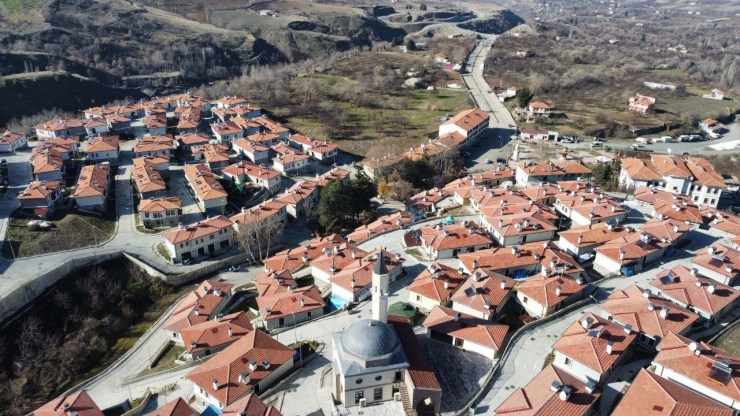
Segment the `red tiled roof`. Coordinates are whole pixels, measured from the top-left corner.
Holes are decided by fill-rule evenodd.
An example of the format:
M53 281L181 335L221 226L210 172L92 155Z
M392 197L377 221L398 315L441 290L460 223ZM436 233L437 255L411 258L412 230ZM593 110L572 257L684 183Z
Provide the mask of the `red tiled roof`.
M182 242L189 241L206 236L210 234L216 233L223 229L227 229L233 225L233 222L227 217L223 215L218 215L199 222L195 224L191 224L186 226L174 228L163 233L162 236L174 245Z
M265 152L269 151L269 147L263 145L247 138L242 138L236 140L232 142L232 147L238 147L244 150L252 153L256 153Z
M569 230L563 230L557 233L561 239L568 241L576 247L583 247L606 243L625 236L630 233L623 225L612 225L610 230L608 223L598 223L596 224L588 225L570 228ZM581 244L578 243L579 235L581 238Z
M10 131L11 130L7 130L0 134L0 144L3 144L8 145L13 143L25 136L25 133Z
M578 283L575 279L567 275L564 276L554 275L547 277L539 273L528 278L516 286L516 290L522 293L546 308L550 307L573 296L576 296L583 291L586 286ZM560 295L557 295L557 287L561 288Z
M633 180L647 181L662 180L662 176L651 162L642 159L630 158L624 158L622 161L621 169L625 171L629 177Z
M557 227L553 226L550 221L543 215L538 206L533 206L532 209L525 208L525 213L516 207L501 207L502 212L505 209L510 212L493 216L486 215L488 221L491 227L501 235L505 237L538 233L550 231L557 231ZM490 210L486 210L487 215Z
M279 271L274 271L257 274L255 277L258 296L268 296L273 294L285 292L289 291L291 287L297 287L297 283L292 274L289 270L283 270Z
M496 271L531 265L540 264L542 268L563 269L567 263L568 268L563 271L567 275L576 275L584 271L571 256L559 248L548 242L534 242L512 247L501 247L460 254L458 257L467 270L471 270L479 268ZM555 260L555 267L552 267L552 260Z
M225 298L227 293L231 291L233 285L223 282L206 280L197 288L191 292L184 298L173 312L170 319L165 327L167 331L175 332L190 326L207 321L210 316L218 307ZM220 288L220 295L217 295L216 288Z
M369 253L349 243L345 242L343 243L337 243L332 246L326 247L326 251L313 260L310 265L328 274L331 276L339 272L345 267L354 262L356 258L365 258ZM332 265L334 269L332 272Z
M266 181L272 179L281 175L279 171L270 168L263 165L259 165L246 161L241 161L223 168L222 172L233 177L238 177L247 176L251 178L253 177L257 177Z
M724 178L720 174L716 172L713 165L706 159L698 157L689 157L686 165L696 179L692 182L706 186L719 187L723 188L725 185Z
M205 144L209 143L210 139L206 133L202 132L196 133L188 133L176 135L175 138L181 145L198 145Z
M740 251L728 247L721 244L715 244L700 252L692 259L692 263L728 277L733 277L740 274ZM715 250L712 252L709 250Z
M162 151L166 150L171 151L173 147L173 138L169 135L148 135L143 137L138 138L133 150L134 154L147 152Z
M119 147L119 136L116 135L112 136L95 137L88 140L85 151L88 153L95 152L113 151L117 151Z
M157 163L152 159L148 157L142 157L132 159L133 164L132 175L137 189L139 193L162 191L166 190L166 185L162 176L157 167Z
M204 201L221 198L226 198L228 194L227 193L208 167L204 164L198 164L185 166L183 170L186 178L191 187L193 188L200 199Z
M641 368L638 374L632 383L629 389L612 413L612 416L628 416L643 415L666 416L731 416L735 413L730 409L710 399L669 380Z
M691 305L695 308L713 314L717 313L736 301L740 296L740 292L729 286L717 282L697 272L693 275L691 270L681 264L671 269L662 271L649 284L660 290L662 294L684 304ZM660 280L668 275L673 274L673 279L665 282ZM713 285L713 293L709 293L710 285ZM700 285L696 286L698 281Z
M76 198L99 196L105 193L108 182L110 170L110 165L107 161L106 163L91 165L86 165L81 169L73 196Z
M498 324L458 312L454 310L436 305L423 322L423 326L428 329L455 337L496 351L500 351L509 328L505 325Z
M486 122L490 119L490 115L486 113L482 110L477 108L462 111L452 118L441 124L444 125L449 125L453 124L463 129L467 132L469 132L482 123Z
M651 155L651 160L656 169L663 176L667 176L681 178L688 178L692 177L692 174L685 162L680 156L660 155Z
M247 316L244 312L237 312L223 317L210 320L181 329L181 333L185 348L188 353L193 353L220 346L235 341L254 329L251 324ZM193 341L196 342L195 347L191 346Z
M485 230L478 227L475 223L466 221L466 223L456 223L443 226L431 227L433 226L421 227L418 230L421 238L427 246L431 246L437 251L470 247L482 245L490 245L492 241Z
M343 267L341 271L336 272L331 278L331 283L344 289L349 292L353 293L358 292L363 288L371 285L373 271L377 257L377 250L363 258L359 257L351 263ZM386 266L389 270L393 270L400 266L404 261L396 256L396 255L385 250L381 250Z
M33 128L38 130L47 131L54 131L67 129L72 128L78 128L83 126L82 120L77 119L73 119L57 118L35 126Z
M245 413L248 416L283 416L274 406L267 406L261 401L257 395L253 394L250 394L236 401L223 409L221 416L240 416Z
M191 371L187 376L193 383L211 395L226 406L233 404L236 400L251 392L254 386L272 374L277 368L293 359L294 351L259 330L254 330L232 344L212 358ZM239 380L241 375L246 372L250 375L249 383L245 383ZM250 367L250 360L255 360L257 368L253 371ZM268 370L263 365L263 360L268 360L269 364ZM213 389L213 380L216 380L217 389Z
M497 307L509 297L516 282L514 280L494 272L481 269L475 269L461 285L461 289L457 291L452 295L451 299L453 303L460 304L480 312L487 314L493 314ZM491 306L486 306L486 302Z
M673 220L662 220L654 219L649 221L639 230L611 241L594 250L623 265L631 263L648 255L660 249L670 246L671 242L691 228L684 222ZM650 240L647 242L642 241L643 235ZM624 253L624 258L621 258L621 253Z
M229 162L228 145L220 143L214 144L210 144L199 145L195 145L191 148L191 152L195 155L202 152L207 163Z
M453 292L464 282L465 276L457 270L444 264L435 262L419 274L408 287L409 292L420 295L426 298L434 300L436 302L442 302L448 299Z
M220 122L212 123L211 126L212 132L216 135L221 136L229 134L238 134L243 132L242 128L235 123L234 120L224 122Z
M304 266L302 254L306 254L306 261L309 262L324 254L323 249L327 247L331 248L336 244L340 244L347 241L337 234L333 234L327 237L316 238L310 241L306 245L288 249L278 253L268 258L263 261L267 269L274 271L279 271L283 270L296 271Z
M658 353L653 362L687 378L703 387L735 400L740 400L740 359L724 351L700 341L698 345L701 349L698 355L688 347L693 341L677 334L669 333L657 346ZM721 362L723 358L728 358L731 371L731 377L726 385L708 378L714 362Z
M282 318L296 313L300 313L322 308L326 305L320 293L314 285L303 287L299 287L285 291L281 291L270 294L262 295L257 298L257 303L262 317L266 320ZM266 314L269 307L271 314Z
M181 209L182 205L181 200L177 197L159 197L161 198L148 199L144 199L140 201L138 208L138 212L163 212L169 210L177 210Z
M597 389L590 393L586 391L584 383L566 372L550 364L539 373L525 387L514 390L510 396L495 410L495 414L500 415L527 416L585 416L590 414L593 406L599 399L601 391ZM555 380L564 386L571 388L570 395L567 400L560 400L560 391L554 391L550 388Z
M186 401L181 398L178 398L174 400L159 408L154 412L151 413L152 416L190 416L197 415L197 412L188 405Z
M542 102L533 102L529 104L529 107L536 109L549 109L550 107L550 106Z
M70 412L76 412L78 416L104 416L102 412L84 389L68 395L61 396L49 402L43 406L37 409L33 413L34 416L69 416ZM65 409L65 404L69 404L69 407Z
M554 350L572 359L601 374L607 373L635 339L636 333L628 334L618 325L588 312L566 329L553 346ZM587 329L581 324L589 318L593 320L592 326ZM599 336L588 336L591 331L602 331ZM609 342L613 343L611 354L607 353L607 346Z
M287 205L286 203L280 200L272 198L263 202L256 206L247 209L243 207L242 211L229 218L234 223L243 226L253 223L262 223L263 226L268 225L268 219L281 214Z
M61 172L63 165L63 161L61 157L52 154L48 151L37 152L33 157L33 170L34 174L54 172L57 171Z
M709 225L711 227L734 235L736 236L740 236L740 216L732 215L718 211L714 211L711 216L711 221ZM713 211L709 211L709 213Z
M22 193L18 195L17 199L21 200L26 199L45 199L53 192L59 188L61 181L57 180L49 180L45 181L35 181L31 182L28 186Z
M634 330L644 333L655 339L661 339L669 332L681 333L690 328L692 324L698 320L699 316L681 307L648 292L646 293L638 286L634 284L623 290L617 290L610 295L607 301L600 305L601 309L613 316L614 320L623 325L630 324ZM668 315L663 318L662 313L667 309Z
M412 380L415 387L419 389L441 391L441 388L430 366L427 361L423 350L407 318L403 316L393 315L388 315L388 322L395 330L401 343L410 365L407 371Z

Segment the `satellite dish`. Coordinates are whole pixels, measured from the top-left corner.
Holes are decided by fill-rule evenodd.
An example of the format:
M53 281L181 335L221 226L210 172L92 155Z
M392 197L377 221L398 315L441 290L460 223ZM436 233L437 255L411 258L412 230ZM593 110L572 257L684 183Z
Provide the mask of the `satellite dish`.
M689 349L693 352L697 350L698 344L695 342L691 342L689 345Z

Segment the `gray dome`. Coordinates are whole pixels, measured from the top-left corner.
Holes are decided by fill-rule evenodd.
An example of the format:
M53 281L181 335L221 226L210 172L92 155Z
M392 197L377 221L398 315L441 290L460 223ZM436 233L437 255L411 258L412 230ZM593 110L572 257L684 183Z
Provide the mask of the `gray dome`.
M399 345L399 341L395 331L386 324L379 321L371 320L362 320L353 324L346 329L342 336L341 341L344 351L358 358L368 361L385 358L390 354L394 353Z

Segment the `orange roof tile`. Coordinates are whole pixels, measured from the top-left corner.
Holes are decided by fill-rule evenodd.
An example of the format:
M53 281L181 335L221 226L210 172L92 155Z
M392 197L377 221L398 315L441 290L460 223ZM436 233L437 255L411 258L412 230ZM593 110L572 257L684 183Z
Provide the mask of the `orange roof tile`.
M477 108L462 111L452 118L441 124L444 125L451 125L453 124L468 132L472 130L482 123L487 123L491 116L482 110Z
M138 138L133 150L134 154L150 152L171 151L173 147L173 138L169 135L148 135L143 137Z
M399 211L379 217L377 220L376 220L368 224L356 228L355 231L347 235L347 239L357 244L367 239L371 236L384 232L397 229L401 226L407 225L411 223L413 217L410 213L403 211Z
M274 178L280 176L280 172L263 165L259 165L246 161L241 161L223 168L222 172L231 176L236 177L248 176L249 177L257 177L264 180L269 180Z
M663 176L667 176L681 178L689 178L693 176L691 172L682 158L678 156L660 155L651 155L651 161L659 173Z
M220 230L227 229L233 225L233 222L227 217L223 215L217 215L219 216L210 217L195 224L174 228L163 233L162 236L174 245L181 242L189 241L209 235L214 233L218 233Z
M254 329L253 328L247 316L244 312L231 313L232 314L209 320L181 329L181 333L186 352L193 353L213 348L235 341Z
M262 332L255 330L235 342L212 358L191 371L187 376L193 383L207 392L226 406L233 404L238 399L251 392L254 386L269 376L283 364L293 359L294 351ZM249 382L240 381L243 374L249 374ZM270 367L265 369L265 361ZM213 380L217 381L215 390ZM250 367L250 363L254 363L254 367Z
M706 186L717 187L723 188L725 185L724 178L720 174L716 172L713 165L706 159L698 157L689 157L686 165L696 179L692 182Z
M393 315L388 315L388 324L394 328L398 336L408 360L410 366L407 371L412 380L414 386L418 389L441 391L441 387L425 357L425 353L420 344L407 318L403 316Z
M286 203L277 199L272 198L250 208L243 208L242 211L229 218L236 224L240 224L242 226L257 222L263 222L275 215L279 215L282 210L284 210L287 205Z
M103 416L103 413L84 389L71 394L60 396L32 412L34 416L67 416L74 412L79 416Z
M437 302L442 302L450 298L451 294L464 282L465 276L459 271L449 266L435 262L419 274L408 287L410 293L417 294Z
M283 416L274 406L267 406L261 401L257 395L253 394L250 394L225 407L220 416L241 416L245 414L248 416Z
M117 151L119 148L119 136L115 135L113 136L109 136L95 137L88 140L85 151L87 153L96 152L113 151Z
M157 167L157 164L152 159L145 157L135 158L132 160L133 164L132 175L134 179L136 187L139 193L146 193L150 192L163 191L166 189L166 185L162 176Z
M59 189L61 181L57 180L48 180L46 181L34 181L29 184L27 188L18 195L17 199L21 200L28 199L46 199L53 192Z
M160 197L158 198L148 199L144 199L140 201L138 208L138 212L147 212L151 213L156 212L163 212L169 210L178 210L182 208L182 203L179 197Z
M692 263L731 278L740 274L740 251L728 247L721 244L715 244L710 246L706 250L702 250L692 259Z
M663 177L652 163L642 159L630 158L624 158L622 161L621 169L625 171L632 180L649 181L662 180Z
M173 311L169 320L165 327L167 331L177 332L187 327L207 321L211 315L226 298L226 296L233 288L232 284L210 280L206 280L184 298Z
M451 309L435 305L422 324L425 328L473 343L488 348L498 351L502 349L505 338L509 328L505 325L498 324L455 311Z
M552 347L554 351L558 352L601 374L607 374L619 358L623 354L636 338L635 332L628 334L618 325L588 312L566 329ZM590 318L592 322L590 328L585 328L583 324ZM611 353L607 352L608 343L613 343ZM588 335L597 332L598 336Z
M612 413L612 416L652 415L657 416L686 416L691 415L700 416L731 416L735 413L730 409L712 400L669 380L662 378L655 374L644 369L640 369L629 389Z
M190 416L197 415L197 412L188 405L186 401L181 398L178 398L174 400L159 408L154 412L150 413L154 416Z
M541 305L548 308L577 294L583 291L586 286L580 283L568 275L563 276L555 275L545 276L539 273L524 280L516 286L516 290L520 292ZM557 292L558 287L560 288L560 296Z
M474 269L464 282L461 283L461 289L456 291L451 298L452 302L462 305L482 313L492 315L499 306L508 299L516 282L515 280L489 270L479 269Z
M9 145L21 139L26 134L24 133L7 130L0 134L0 144Z
M263 262L268 270L277 271L287 270L292 271L296 271L301 268L307 263L324 254L323 249L346 242L345 239L337 234L333 234L329 236L317 238L310 240L306 245L288 249L278 253L264 260ZM306 263L304 263L303 257L304 253Z
M195 191L199 198L204 201L221 198L226 198L228 194L223 188L211 171L206 165L202 164L190 165L184 167L184 174L190 185Z
M656 278L650 282L651 286L658 289L664 295L684 304L690 305L697 309L713 314L720 312L729 305L734 303L740 296L740 292L729 286L717 282L705 276L682 265L679 265L669 270L665 270L657 274ZM666 279L670 275L674 277Z
M210 139L206 133L202 132L196 133L187 133L176 135L175 138L181 145L194 145L209 144Z
M314 285L304 287L301 287L259 296L257 299L258 308L263 319L268 320L282 318L296 313L300 313L322 308L326 305L320 293ZM270 311L269 315L267 312L268 308Z
M473 221L463 223L457 223L443 226L439 225L434 227L428 226L419 228L420 238L424 241L425 245L432 247L437 251L470 247L484 245L491 245L492 241L485 230L479 227Z
M77 198L97 196L101 196L105 193L109 178L110 170L110 164L107 162L93 165L86 165L81 169L73 196Z
M557 233L561 239L568 241L576 247L584 247L606 243L627 235L631 232L623 225L611 225L607 223L599 223L595 224L570 228L569 230L563 230ZM581 237L581 243L577 242Z
M457 256L467 270L473 270L478 268L495 271L540 264L541 268L555 270L564 269L563 273L567 275L579 275L584 271L571 256L564 251L549 242L534 242L512 247L500 247L477 251L473 253L464 253Z
M63 165L63 161L61 157L53 155L48 152L38 152L33 157L33 170L34 174L54 172L61 172Z

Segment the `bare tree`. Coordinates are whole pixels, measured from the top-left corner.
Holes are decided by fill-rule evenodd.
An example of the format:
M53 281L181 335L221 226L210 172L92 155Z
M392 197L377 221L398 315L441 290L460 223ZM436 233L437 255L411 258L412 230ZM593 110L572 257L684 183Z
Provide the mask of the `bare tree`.
M254 263L261 263L270 253L273 246L281 240L284 230L284 220L273 212L265 216L259 206L248 210L248 223L238 223L238 230L236 233L236 239L241 248L248 254Z
M315 198L306 198L303 202L303 211L306 219L310 219L314 218L318 216L318 204Z

